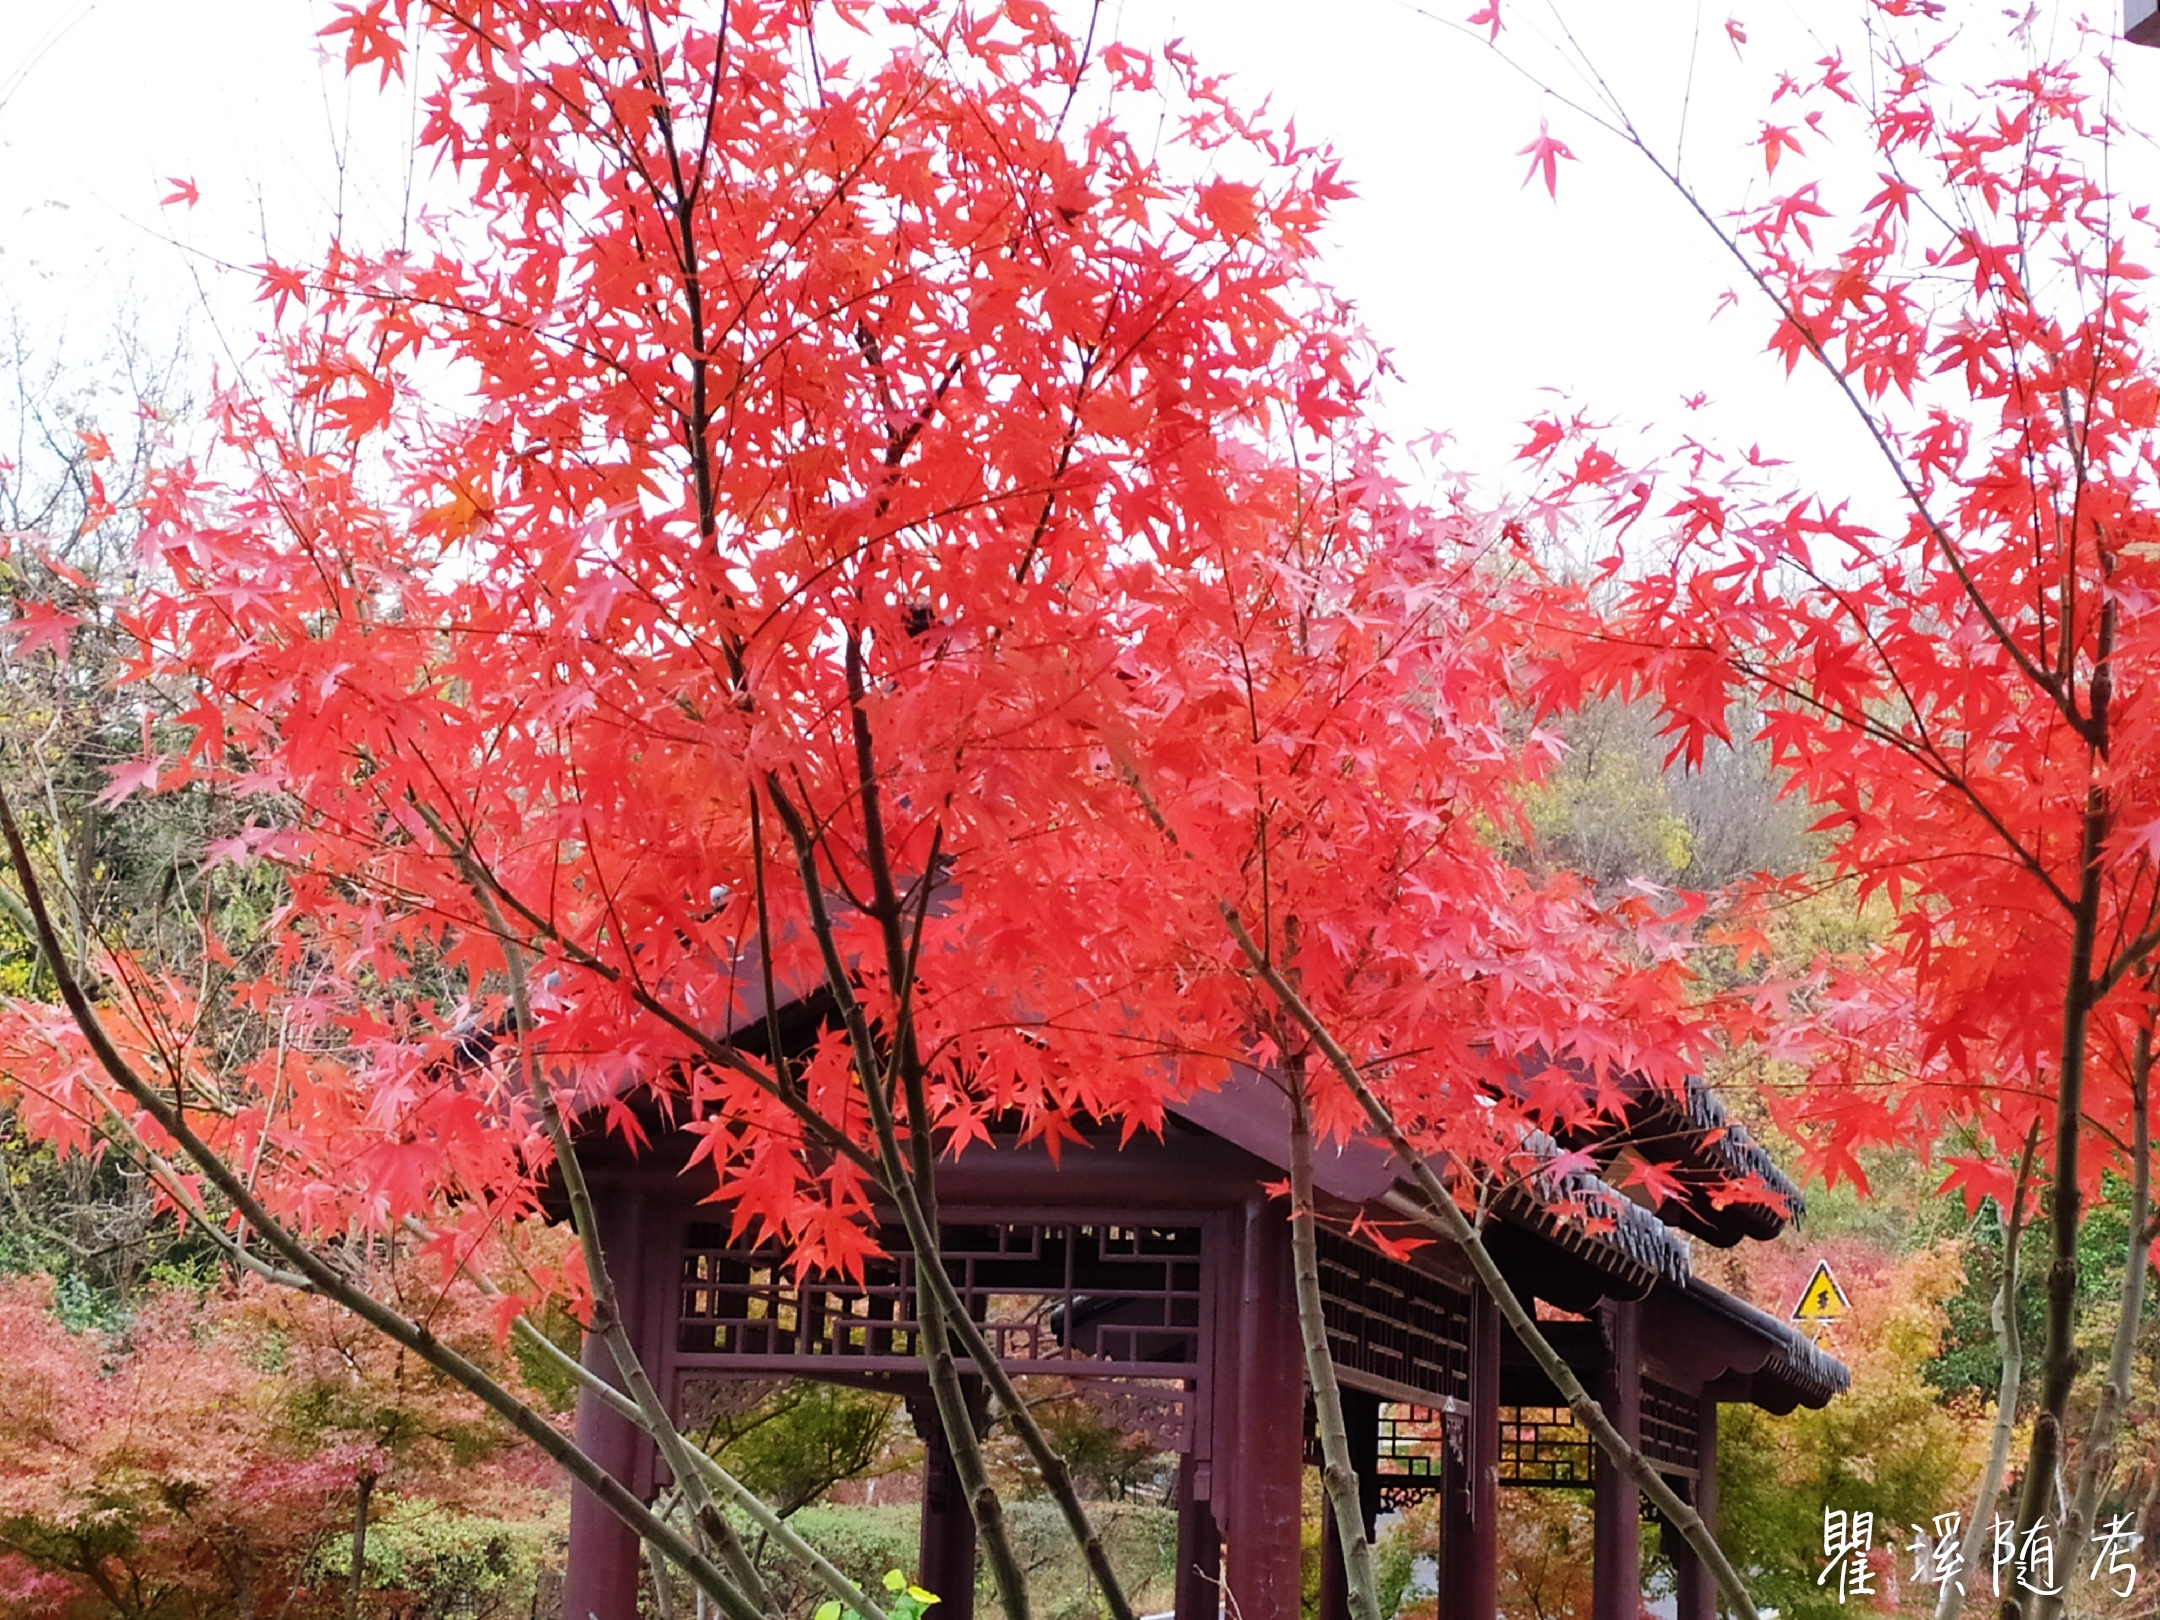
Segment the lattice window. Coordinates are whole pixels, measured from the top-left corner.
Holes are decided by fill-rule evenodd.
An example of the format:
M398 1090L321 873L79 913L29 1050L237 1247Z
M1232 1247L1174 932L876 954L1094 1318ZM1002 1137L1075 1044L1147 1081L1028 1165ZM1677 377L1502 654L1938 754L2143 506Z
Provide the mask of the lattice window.
M1642 1453L1663 1473L1693 1476L1698 1472L1699 1413L1696 1398L1647 1378L1642 1382L1640 1436Z
M1505 1486L1548 1488L1588 1488L1593 1484L1594 1444L1588 1432L1578 1425L1568 1407L1519 1407L1502 1407L1500 1415L1500 1483Z
M1335 1234L1319 1232L1320 1279L1330 1346L1338 1365L1429 1394L1437 1401L1469 1399L1469 1298L1424 1273Z
M1460 1451L1463 1440L1461 1414L1447 1414L1439 1410L1387 1402L1380 1407L1377 1475L1384 1485L1399 1488L1414 1486L1437 1490L1444 1480L1449 1449Z
M1077 1224L946 1226L941 1237L944 1259L971 1317L981 1324L993 1351L1010 1367L1085 1362L1141 1368L1152 1378L1198 1368L1201 1297L1200 1228ZM879 1234L890 1257L866 1262L860 1281L835 1273L796 1278L782 1249L733 1244L721 1224L691 1226L683 1257L677 1350L687 1357L790 1357L916 1360L914 1266L897 1229Z

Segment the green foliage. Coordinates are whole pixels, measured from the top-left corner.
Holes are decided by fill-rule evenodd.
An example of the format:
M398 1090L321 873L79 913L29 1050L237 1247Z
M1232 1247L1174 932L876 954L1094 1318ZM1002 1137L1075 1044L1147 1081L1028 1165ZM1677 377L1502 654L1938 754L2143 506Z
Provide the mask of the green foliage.
M579 1385L573 1374L524 1338L513 1335L509 1345L521 1375L547 1409L560 1416L574 1411ZM567 1307L558 1299L550 1296L539 1309L527 1311L527 1318L558 1348L574 1358L582 1351L582 1329Z
M919 1549L920 1510L916 1505L873 1506L820 1503L799 1510L791 1526L851 1579L874 1591L888 1572L914 1568ZM1007 1502L1007 1527L1029 1584L1038 1620L1100 1620L1100 1602L1054 1503L1041 1498ZM1170 1607L1176 1556L1176 1512L1166 1507L1127 1503L1098 1505L1094 1517L1112 1561L1127 1583L1127 1592L1142 1613ZM811 1620L830 1599L802 1567L762 1542L753 1526L738 1518L773 1595L773 1613L797 1620ZM977 1614L995 1615L997 1604L985 1569L978 1573ZM927 1620L937 1620L938 1610L932 1607Z
M566 1529L566 1513L560 1510L549 1518L501 1517L478 1511L451 1511L425 1499L391 1498L383 1511L370 1520L365 1561L371 1612L392 1603L399 1620L489 1620L532 1613L544 1571L559 1558L559 1542ZM324 1544L312 1564L310 1574L321 1584L345 1581L349 1573L349 1545L340 1537Z
M71 1331L119 1332L145 1294L176 1285L199 1293L219 1275L215 1251L207 1241L153 1210L143 1176L121 1154L59 1155L49 1144L28 1142L12 1115L0 1110L0 1276L52 1278L55 1313Z
M1944 1245L1885 1266L1877 1277L1845 1279L1855 1309L1841 1324L1836 1350L1852 1370L1852 1389L1820 1411L1801 1409L1781 1418L1740 1403L1722 1408L1719 1442L1719 1538L1761 1606L1777 1609L1786 1620L1843 1620L1835 1587L1818 1586L1825 1508L1874 1513L1878 1548L1901 1539L1907 1526L1970 1505L1958 1500L1976 1473L1981 1425L1944 1406L1926 1373L1941 1344L1946 1320L1941 1302L1960 1285L1956 1250Z
M1082 1494L1117 1501L1130 1500L1137 1491L1158 1485L1163 1466L1161 1450L1149 1436L1128 1430L1083 1393L1076 1392L1064 1399L1050 1401L1034 1408L1039 1425L1065 1462ZM1025 1488L1032 1494L1043 1489L1039 1477L1031 1472Z
M1969 1228L1965 1284L1945 1302L1948 1321L1941 1354L1929 1361L1928 1378L1946 1396L1974 1393L1992 1402L1998 1388L2002 1363L1992 1324L1992 1306L2002 1273L2005 1233L2003 1219L1990 1201ZM2110 1171L2103 1183L2100 1197L2088 1203L2078 1229L2078 1315L2081 1341L2102 1359L2119 1310L2128 1234L2129 1186ZM2028 1212L2016 1305L2017 1317L2030 1368L2042 1343L2046 1302L2046 1227ZM2148 1328L2160 1324L2160 1291L2148 1286L2141 1318Z
M801 1509L791 1520L792 1528L851 1579L874 1590L886 1570L914 1568L919 1552L919 1509L911 1505L877 1506L843 1506L816 1504ZM822 1589L813 1582L806 1570L771 1547L762 1547L756 1531L745 1519L738 1519L774 1595L776 1612L791 1616L808 1616L826 1599Z
M1796 871L1809 864L1808 813L1800 803L1780 797L1763 746L1750 742L1709 751L1695 772L1667 765L1668 741L1661 736L1654 706L1606 701L1589 704L1557 724L1569 750L1555 769L1523 798L1542 859L1583 873L1602 886L1638 879L1710 889L1752 871ZM1734 735L1745 739L1751 727L1747 715L1734 716Z
M1034 1613L1042 1620L1099 1620L1101 1604L1055 1503L1046 1497L1010 1501L1006 1510L1016 1552L1036 1597ZM1177 1519L1175 1508L1130 1502L1091 1504L1091 1513L1112 1564L1120 1574L1136 1612L1145 1613L1170 1609L1176 1569ZM978 1614L990 1612L995 1604L985 1576L978 1586Z
M1374 1548L1374 1572L1379 1611L1384 1620L1398 1615L1416 1587L1418 1561L1437 1545L1437 1526L1433 1515L1429 1512L1402 1516L1379 1537Z
M824 1495L836 1483L867 1471L883 1449L897 1403L890 1397L837 1385L803 1381L791 1384L756 1408L756 1420L741 1425L713 1452L718 1460L785 1518Z
M887 1571L882 1584L891 1597L884 1607L889 1620L919 1620L929 1607L940 1602L941 1597L914 1584L898 1568ZM835 1599L828 1599L815 1610L814 1620L862 1620L859 1612Z

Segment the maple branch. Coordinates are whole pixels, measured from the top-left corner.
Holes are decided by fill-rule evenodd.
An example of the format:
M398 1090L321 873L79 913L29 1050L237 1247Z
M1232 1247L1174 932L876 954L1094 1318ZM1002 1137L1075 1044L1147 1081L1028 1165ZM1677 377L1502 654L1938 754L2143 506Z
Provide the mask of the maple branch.
M1113 1611L1113 1620L1130 1620L1131 1611L1102 1544L1078 1498L1068 1465L1048 1440L965 1308L943 1267L941 1257L935 1265L921 1265L922 1250L917 1250L919 1275L927 1277L944 1310L946 1322L1007 1413L1071 1527L1080 1540L1083 1555ZM853 1040L860 1014L844 971L832 949L830 918L824 912L822 888L815 886L815 861L810 831L794 813L776 780L770 784L800 860L807 856L810 862L813 931L825 951L829 979L839 986L837 999ZM815 1127L820 1136L836 1138L851 1160L902 1209L905 1223L905 1182L896 1188L881 1159L871 1157L814 1112L794 1087L767 1088L795 1114ZM491 891L516 910L543 936L552 938L583 965L614 980L614 970L570 942L502 887L480 862L473 861L481 880ZM453 853L460 847L430 808L415 801L414 808ZM883 1071L867 1041L867 1025L856 1045L858 1061L872 1077ZM663 1007L652 1007L703 1045L712 1045L711 1038ZM919 892L918 927L930 895L927 875ZM649 1004L641 986L636 991L642 1004Z
M944 828L937 829L923 870L917 878L913 941L902 939L902 906L895 882L884 825L874 743L865 702L866 688L860 636L849 632L846 665L852 737L864 820L865 854L897 1008L892 1046L908 1113L909 1139L929 1230L936 1232L934 1184L935 1140L911 1009L921 935L935 882ZM1131 1605L1061 1454L1049 1441L1005 1375L1001 1358L981 1339L956 1293L944 1305L965 1349L990 1380L991 1387L1042 1474L1114 1620L1136 1620ZM918 1252L918 1266L928 1265L937 1274L933 1286L950 1287L941 1252L928 1261Z
M1356 1065L1277 970L1261 961L1257 947L1236 918L1225 906L1225 918L1247 959L1294 1020L1304 1027L1401 1163L1410 1169L1424 1198L1423 1204L1391 1191L1383 1201L1448 1239L1464 1255L1512 1332L1558 1391L1576 1419L1623 1474L1630 1478L1711 1570L1738 1620L1760 1620L1746 1586L1698 1514L1612 1423L1525 1308L1483 1241L1425 1158L1410 1143L1384 1102L1368 1087Z
M1080 428L1080 417L1090 378L1101 352L1099 341L1086 347L1075 388L1071 412L1034 526L1015 572L1016 583L1025 581L1049 529L1059 493L1075 452Z
M1733 235L1727 233L1690 186L1651 147L1622 110L1619 125L1606 124L1650 164L1740 266L1745 277L1779 313L1854 412L1909 505L1946 560L1966 600L2022 674L2053 701L2074 729L2089 736L2086 719L2078 711L2074 694L2057 681L2052 671L2038 666L2014 636L1974 580L1960 550L1933 510L1875 413L1861 397L1847 369L1836 362L1795 306L1789 305Z
M181 1176L165 1157L150 1146L120 1110L101 1098L104 1108L103 1124L118 1133L152 1180L158 1184L180 1213L236 1266L272 1284L298 1291L312 1291L312 1284L300 1273L277 1268L250 1251L209 1215L187 1191Z
M316 1290L468 1391L544 1453L642 1538L659 1545L732 1620L765 1620L716 1566L565 1435L471 1360L349 1280L288 1229L255 1197L235 1170L194 1131L157 1088L137 1072L112 1041L64 953L6 794L0 791L0 829L40 940L49 955L61 997L100 1066L172 1139L235 1209Z
M829 1593L866 1620L889 1620L883 1610L862 1590L792 1530L764 1501L701 1448L690 1448L690 1462L710 1484L727 1493L737 1506L787 1553L809 1568ZM659 1441L643 1408L558 1344L523 1312L512 1318L511 1331L526 1344L618 1416ZM457 1264L486 1296L500 1299L501 1291L492 1280L460 1257ZM435 1236L416 1217L407 1217L406 1226L425 1241Z
M750 1555L691 1463L692 1450L675 1426L627 1330L600 1236L597 1211L554 1085L533 1058L533 1020L523 955L470 854L461 849L454 853L503 953L517 1034L515 1070L540 1117L554 1155L585 1266L592 1299L592 1327L605 1344L689 1506L698 1527L718 1550L753 1610L769 1609L770 1597Z
M472 866L497 901L519 917L538 937L557 947L572 964L628 991L635 1004L693 1043L707 1058L744 1077L788 1108L820 1144L874 1177L878 1172L877 1160L838 1128L813 1110L792 1088L783 1086L733 1046L665 1003L635 975L624 971L564 934L558 927L526 905L475 857ZM461 845L433 809L415 797L406 800L456 860Z
M1771 673L1767 667L1742 657L1732 661L1735 670L1767 688L1851 727L1902 753L1943 786L1960 795L2001 840L2014 859L2030 873L2067 912L2075 909L2076 901L2051 874L2035 852L2029 850L1973 785L1969 773L1955 769L1931 744L1907 738L1861 711L1858 720L1798 685Z
M1002 1503L988 1478L954 1359L948 1322L966 1319L964 1306L948 1315L948 1298L959 1304L944 1267L939 1232L928 1218L906 1167L885 1089L886 1066L878 1060L874 1038L839 950L826 905L811 832L775 772L767 772L766 788L793 846L812 925L832 993L853 1047L861 1089L879 1145L885 1189L898 1207L916 1262L919 1353L925 1364L945 1438L982 1539L1009 1620L1029 1620L1029 1602L1025 1581L1006 1526ZM999 1366L993 1355L982 1370Z
M749 798L749 807L753 865L754 903L758 929L760 977L764 1003L764 1022L768 1049L767 1058L784 1098L793 1100L797 1091L779 1023L771 925L767 899L764 849L760 809L761 797L753 786Z
M2137 934L2111 956L2109 966L2094 981L2093 998L2096 1002L2104 999L2128 977L2145 965L2156 949L2160 949L2160 924Z
M806 1566L831 1596L867 1620L889 1620L879 1605L769 1508L761 1498L702 1449L690 1449L690 1462L708 1484L720 1490L787 1554ZM521 1314L512 1321L513 1332L617 1416L658 1439L639 1405L548 1337L528 1316Z
M1367 1536L1356 1469L1351 1456L1319 1276L1312 1157L1312 1132L1302 1060L1285 1065L1284 1073L1291 1111L1291 1222L1297 1316L1323 1458L1323 1488L1335 1523L1351 1613L1358 1620L1381 1620L1370 1541Z
M878 924L886 957L888 987L897 1000L913 987L899 903L888 853L872 735L865 705L866 683L861 633L852 626L846 635L844 661L851 734L863 824L864 852L872 887L871 913ZM920 1056L916 1046L908 1003L899 1003L891 1044L892 1061L904 1092L915 1183L931 1230L937 1229L934 1172L935 1147ZM926 870L921 879L926 906L932 874Z

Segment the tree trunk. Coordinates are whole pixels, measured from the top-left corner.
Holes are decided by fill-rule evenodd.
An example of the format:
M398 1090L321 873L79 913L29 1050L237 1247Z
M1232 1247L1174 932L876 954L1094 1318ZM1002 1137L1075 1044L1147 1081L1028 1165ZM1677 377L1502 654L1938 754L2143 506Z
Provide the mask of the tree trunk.
M351 1540L350 1567L347 1608L348 1620L361 1620L366 1582L366 1549L369 1507L377 1476L372 1471L358 1475L356 1501Z
M2014 1532L2018 1546L2046 1515L2051 1498L2059 1493L2065 1415L2079 1366L2074 1332L2078 1280L2077 1233L2081 1212L2079 1177L2085 1048L2094 993L2093 964L2100 905L2107 804L2098 780L2089 785L2081 835L2080 877L2065 992L2053 1162L2049 1201L2051 1249L2041 1387ZM2005 1617L2039 1612L2014 1597L2004 1602ZM2095 709L2105 714L2096 679Z
M1309 1385L1313 1396L1323 1457L1323 1479L1340 1546L1350 1612L1355 1620L1381 1620L1370 1545L1366 1536L1358 1480L1350 1455L1340 1392L1328 1343L1318 1270L1316 1222L1312 1176L1312 1132L1302 1065L1294 1062L1286 1067L1291 1113L1292 1234L1296 1301Z
M2149 1085L2153 1063L2153 1034L2148 1024L2137 1031L2132 1064L2132 1128L2131 1199L2123 1285L2106 1380L2079 1457L2076 1486L2064 1536L2066 1548L2085 1548L2090 1538L2099 1500L2113 1473L2120 1422L2131 1401L2131 1385L2149 1263L2150 1173ZM2044 1620L2062 1612L2061 1596L2041 1601L2040 1612Z
M1970 1582L1979 1561L2000 1492L2015 1421L2023 1371L2022 1340L2015 1307L2026 1192L2039 1135L2036 1123L2021 1157L2006 1218L2003 1268L1991 1314L2002 1363L1996 1410L1991 1428L1989 1456L1960 1548L1959 1576ZM1958 1579L1945 1579L1940 1586L1934 1620L1953 1620L1963 1607L1965 1588Z

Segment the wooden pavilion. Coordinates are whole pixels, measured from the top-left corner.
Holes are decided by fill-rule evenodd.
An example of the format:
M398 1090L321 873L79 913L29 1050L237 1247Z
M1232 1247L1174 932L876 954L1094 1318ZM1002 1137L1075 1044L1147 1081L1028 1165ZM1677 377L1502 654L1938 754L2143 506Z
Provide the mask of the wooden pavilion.
M1013 1375L1053 1374L1117 1392L1120 1407L1179 1455L1176 1620L1215 1620L1228 1591L1240 1620L1299 1620L1301 1476L1312 1449L1284 1202L1267 1194L1287 1164L1288 1106L1273 1086L1253 1076L1176 1106L1161 1137L1101 1135L1059 1157L1008 1138L972 1148L939 1170L943 1255L968 1306ZM1801 1200L1767 1155L1699 1084L1682 1100L1639 1086L1624 1118L1588 1144L1599 1163L1639 1152L1667 1166L1681 1190L1653 1211L1582 1170L1561 1177L1567 1203L1598 1215L1591 1223L1526 1196L1499 1208L1488 1240L1514 1290L1563 1314L1545 1330L1618 1425L1714 1526L1718 1406L1741 1401L1778 1413L1822 1405L1846 1386L1846 1369L1789 1326L1690 1275L1690 1239L1723 1246L1776 1236ZM1355 1218L1400 1228L1395 1164L1377 1143L1356 1140L1320 1155L1322 1290L1368 1517L1426 1494L1440 1495L1439 1620L1491 1620L1497 1611L1499 1489L1508 1485L1593 1491L1595 1620L1638 1620L1641 1493L1593 1449L1456 1253L1435 1242L1398 1259L1351 1233ZM687 1425L741 1380L803 1377L887 1388L903 1396L926 1451L918 1579L943 1597L942 1620L972 1620L976 1543L916 1352L912 1269L896 1229L862 1279L793 1277L784 1252L732 1240L728 1218L681 1171L690 1143L664 1131L642 1156L596 1150L588 1167L625 1314L655 1381ZM565 1611L570 1620L634 1620L641 1568L636 1538L582 1491L573 1500ZM577 1414L580 1443L648 1498L662 1484L651 1445L630 1425L588 1399ZM1714 1620L1715 1587L1676 1533L1667 1532L1682 1620ZM1348 1614L1330 1522L1323 1585L1323 1620ZM1712 1200L1711 1188L1767 1185L1785 1205Z

